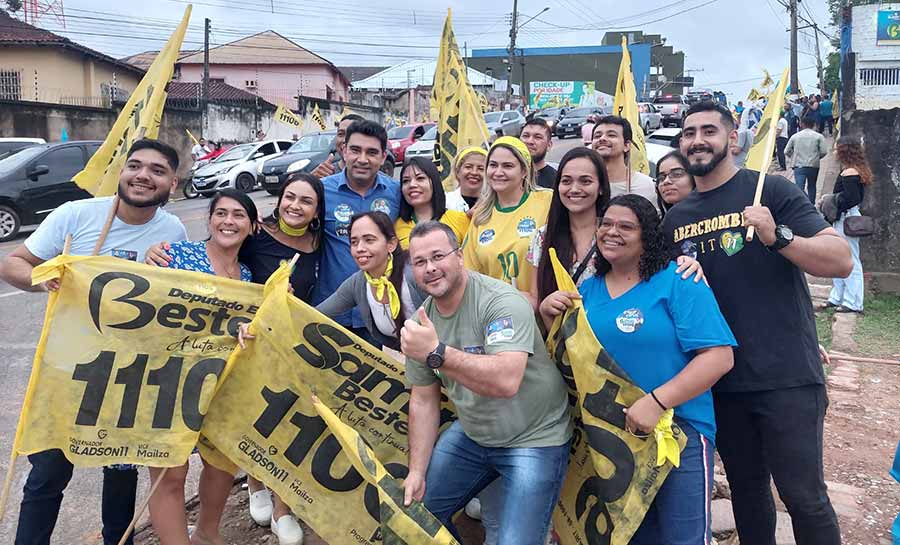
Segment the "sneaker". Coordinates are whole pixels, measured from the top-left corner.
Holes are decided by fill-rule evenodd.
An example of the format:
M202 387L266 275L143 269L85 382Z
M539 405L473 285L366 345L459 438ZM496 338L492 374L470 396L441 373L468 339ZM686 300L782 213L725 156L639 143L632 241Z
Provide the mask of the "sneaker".
M271 496L268 489L264 488L258 491L249 493L249 509L251 517L259 526L269 526L273 512L273 506Z
M465 512L468 517L477 520L482 520L481 511L481 505L480 500L476 497L469 501L465 508Z
M852 313L863 314L863 310L855 310L845 306L841 305L841 306L836 307L835 312L840 313Z
M278 539L279 545L300 545L303 543L304 533L296 518L291 514L281 516L277 521L272 517L271 524L272 531Z

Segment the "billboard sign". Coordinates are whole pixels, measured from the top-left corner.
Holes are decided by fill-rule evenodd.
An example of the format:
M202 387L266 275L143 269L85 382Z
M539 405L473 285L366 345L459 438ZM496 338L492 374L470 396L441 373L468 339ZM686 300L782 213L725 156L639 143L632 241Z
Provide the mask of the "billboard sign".
M529 103L532 108L569 107L587 107L611 105L613 100L611 95L597 91L595 87L595 81L539 81L530 83L530 98Z
M876 41L877 45L900 45L900 10L879 10L877 20L877 34Z

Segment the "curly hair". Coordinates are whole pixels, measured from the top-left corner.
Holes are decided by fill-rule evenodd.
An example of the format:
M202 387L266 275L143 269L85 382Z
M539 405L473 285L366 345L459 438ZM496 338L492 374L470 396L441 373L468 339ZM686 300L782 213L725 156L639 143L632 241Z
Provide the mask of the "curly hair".
M868 164L862 144L858 137L849 135L841 136L838 140L836 150L838 159L844 168L853 168L858 171L863 185L869 185L873 180L873 174Z
M659 217L652 203L647 199L639 195L628 194L618 196L610 200L604 212L613 206L620 206L630 209L638 219L641 230L641 241L643 249L639 262L639 273L641 280L647 281L654 275L665 268L671 260L675 257L671 248L666 242L664 235L661 230ZM597 276L602 277L611 270L611 265L603 256L601 251L597 253Z

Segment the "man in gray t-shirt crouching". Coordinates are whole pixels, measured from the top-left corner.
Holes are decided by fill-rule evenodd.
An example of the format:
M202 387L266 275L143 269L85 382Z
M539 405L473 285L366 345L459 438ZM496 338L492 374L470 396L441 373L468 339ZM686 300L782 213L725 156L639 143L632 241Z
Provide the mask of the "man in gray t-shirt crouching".
M496 478L502 482L499 545L543 545L567 467L572 429L565 384L546 351L530 304L515 288L498 280L466 270L456 237L447 226L434 221L417 224L410 236L409 255L418 286L430 295L414 320L408 320L401 332L401 349L407 357L406 375L412 390L409 411L409 473L405 482L405 504L423 499L426 507L459 539L450 517ZM437 438L442 384L457 408L458 420Z

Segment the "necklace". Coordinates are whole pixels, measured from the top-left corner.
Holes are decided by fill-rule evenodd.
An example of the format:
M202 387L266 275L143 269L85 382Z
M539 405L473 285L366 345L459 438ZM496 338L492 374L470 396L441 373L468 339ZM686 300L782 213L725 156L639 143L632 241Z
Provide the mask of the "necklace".
M214 256L210 249L209 244L207 244L207 255L214 270L218 269L224 272L225 277L238 280L240 279L240 265L236 263L232 264L231 268L226 264L218 259L218 256Z

